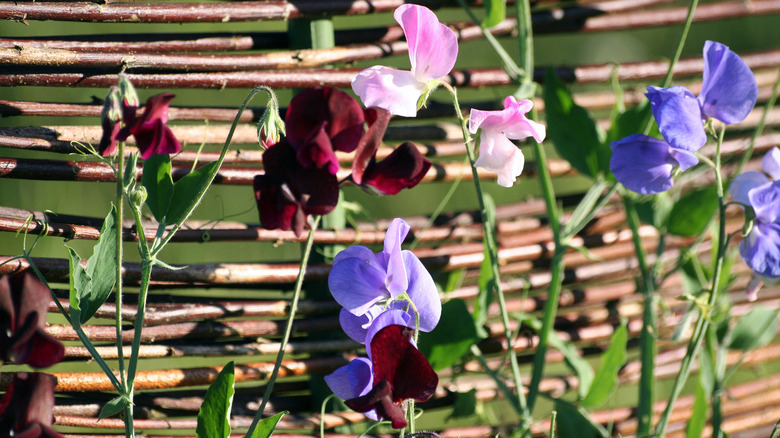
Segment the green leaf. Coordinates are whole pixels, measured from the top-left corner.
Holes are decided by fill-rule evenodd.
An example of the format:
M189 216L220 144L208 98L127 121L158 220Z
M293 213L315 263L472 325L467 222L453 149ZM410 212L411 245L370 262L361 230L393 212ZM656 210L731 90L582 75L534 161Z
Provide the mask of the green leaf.
M602 142L602 135L593 118L586 110L575 103L571 94L552 69L547 69L543 90L546 118L548 127L547 131L548 139L553 143L558 154L567 161L581 174L594 178L601 174L606 176L609 172L609 164L610 152L609 147Z
M683 196L675 203L669 215L667 227L668 232L676 235L688 237L698 235L704 231L718 207L718 203L717 192L715 186L694 189Z
M81 260L80 256L71 248L67 247L69 255L69 294L70 316L72 325L76 328L80 325L81 318L80 303L80 291L90 287L91 280L84 269L80 264Z
M233 399L235 391L234 386L235 381L234 364L231 360L222 370L208 389L198 414L197 421L196 434L198 438L225 438L230 435L231 429L229 422Z
M420 350L428 359L434 370L439 371L450 367L470 350L470 347L480 339L471 315L464 301L460 299L452 299L442 305L442 316L436 328L431 333L420 333L419 342Z
M165 223L165 217L169 209L174 189L171 173L172 166L171 165L170 156L155 154L144 161L142 179L142 184L145 188L147 193L146 204L155 218L160 223Z
M766 345L773 339L777 331L778 325L778 313L780 309L776 309L772 310L765 307L755 307L746 314L740 317L732 333L728 348L747 351L753 349Z
M694 403L692 409L692 413L686 428L686 438L698 438L703 436L703 431L706 423L708 410L708 401L709 395L703 386L700 381L696 388Z
M476 395L476 389L474 388L467 392L459 392L455 393L455 400L453 406L453 410L449 418L459 418L472 416L477 413L477 407L478 401Z
M117 250L116 207L112 205L111 209L104 221L98 241L94 247L92 255L87 262L86 273L90 281L90 286L84 289L79 296L81 315L81 323L87 322L105 302L116 284L117 272L117 265L116 254Z
M494 299L494 289L495 287L492 262L486 239L483 236L483 260L480 266L478 281L478 294L475 300L473 314L473 318L475 325L480 337L488 337L483 326L487 320L489 307ZM495 226L496 220L496 208L492 197L486 194L484 200L485 204L486 218L489 228L493 234L493 241L496 242Z
M626 351L628 332L624 321L619 328L616 329L611 338L610 345L603 355L600 366L594 378L588 394L582 401L582 405L586 407L596 407L606 402L609 397L617 386L618 372L625 362Z
M588 417L585 413L573 405L565 401L559 399L555 399L555 409L558 413L557 420L558 438L575 438L605 436L602 432Z
M506 0L485 0L484 4L486 11L486 16L481 25L486 28L490 28L495 26L505 19L506 11Z
M120 395L111 400L103 406L99 414L98 421L102 419L110 417L119 413L123 411L131 403L127 397Z
M251 436L247 436L246 438L267 438L271 436L274 431L277 424L284 415L288 413L287 411L283 411L271 417L266 418L259 422L257 426L253 432Z
M189 213L193 210L201 195L212 181L212 172L219 163L215 161L203 166L193 172L189 173L175 184L170 204L166 218L166 224L177 224L184 220Z
M673 204L667 192L662 192L655 195L638 197L633 201L638 215L641 222L651 225L660 230L665 228L669 222L668 218L673 206Z
M604 189L608 185L603 181L596 181L586 193L573 212L571 217L564 227L562 233L566 237L571 237L574 232L583 228L585 226L582 223L593 209L599 200Z
M575 345L571 342L562 340L554 331L551 331L548 341L551 346L559 351L564 355L565 363L577 376L579 381L578 394L580 399L585 398L591 386L594 375L593 369L587 361L579 355Z
M651 115L651 107L646 100L641 103L633 107L623 110L613 111L612 122L606 136L606 144L622 139L626 137L643 131L645 122ZM650 136L657 136L658 132L654 124L654 128L650 132Z

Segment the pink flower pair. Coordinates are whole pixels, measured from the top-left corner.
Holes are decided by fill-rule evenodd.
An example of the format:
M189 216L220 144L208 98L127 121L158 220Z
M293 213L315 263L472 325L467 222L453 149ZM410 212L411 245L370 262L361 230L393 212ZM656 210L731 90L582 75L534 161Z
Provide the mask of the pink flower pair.
M374 66L360 72L352 81L352 88L366 106L383 108L395 115L410 117L416 116L417 110L422 107L429 94L453 68L458 54L457 35L449 28L440 22L432 11L422 6L407 4L396 9L394 16L402 28L406 37L411 64L411 71L398 70L382 66ZM498 185L510 188L524 167L524 154L510 141L533 137L538 143L544 140L546 131L544 126L526 118L525 114L532 108L533 103L529 99L518 102L511 96L504 100L505 109L501 111L471 110L469 128L472 134L480 133L480 143L479 157L474 165L498 173Z

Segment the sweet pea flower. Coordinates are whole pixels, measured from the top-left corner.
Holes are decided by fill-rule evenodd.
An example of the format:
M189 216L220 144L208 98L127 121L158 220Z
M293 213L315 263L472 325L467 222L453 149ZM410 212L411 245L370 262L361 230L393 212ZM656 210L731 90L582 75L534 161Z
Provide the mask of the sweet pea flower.
M140 153L141 158L147 159L156 154L174 154L180 152L182 148L172 131L167 125L169 106L175 95L171 93L162 93L148 99L142 115L131 120L125 120L125 126L116 137L120 141L124 141L132 134L135 138L137 147Z
M694 97L693 93L681 86L674 86L669 88L647 87L647 96L650 101L653 115L664 138L672 147L689 151L696 151L706 143L706 134L702 123L709 118L715 118L726 124L738 123L745 119L756 103L758 89L754 75L742 59L725 45L711 41L706 41L703 50L704 59L703 82L701 93L698 97Z
M20 273L12 276L7 275L0 278L0 361L21 364L26 364L38 368L48 367L61 361L64 356L64 345L44 330L48 306L51 301L51 291L32 274L28 273Z
M328 281L328 286L334 298L351 316L342 312L341 323L346 333L358 341L363 342L361 338L376 317L383 312L389 301L405 293L417 309L420 323L419 329L426 332L433 330L440 318L442 308L437 289L432 277L418 258L410 251L401 249L401 245L411 227L399 217L392 221L385 238L383 251L375 254L369 248L362 246L352 246L342 251L335 257ZM390 306L402 306L413 322L415 317L413 309L407 309L404 302L390 304Z
M64 438L64 436L52 429L54 400L54 383L52 377L38 373L17 373L9 388L0 400L0 436L20 438Z
M359 96L366 107L377 107L385 109L396 115L407 117L414 117L430 91L437 86L441 78L447 75L453 69L458 53L457 36L450 28L439 22L435 14L424 6L405 4L395 10L394 17L401 27L406 38L411 65L411 71L398 70L382 66L374 66L360 72L352 81L352 89Z
M473 134L480 133L479 142L479 156L474 165L498 173L497 183L504 187L511 187L524 168L524 156L518 147L510 141L533 137L536 141L541 143L545 138L546 132L545 126L526 118L525 114L532 109L534 103L530 100L523 100L519 102L512 96L508 96L504 101L504 110L498 111L485 111L472 109L470 114L469 131Z
M338 179L326 169L304 169L296 159L296 153L286 140L267 148L263 154L264 174L255 176L253 186L261 223L264 229L293 230L297 236L301 235L306 224L306 217L311 214L321 215L329 213L337 205L339 193Z
M749 233L742 241L739 246L740 254L743 260L758 276L772 280L780 279L780 181L773 181L761 172L755 171L751 171L738 175L731 184L730 191L733 198L738 202L752 209L755 217L753 225ZM780 150L774 148L762 160L762 169L774 179L780 174ZM749 288L749 296L751 300L755 299L758 287Z
M667 190L673 186L673 176L677 169L683 171L697 164L698 160L693 153L699 150L706 142L704 123L710 118L715 118L726 124L736 123L745 119L755 105L757 94L757 84L754 76L743 60L726 46L716 42L707 41L704 46L704 66L702 91L698 97L681 85L665 88L648 86L646 96L650 102L653 115L664 141L638 134L611 143L612 156L609 167L618 180L630 190L643 194L654 194Z
M671 188L673 184L673 176L677 169L683 171L697 164L699 159L692 153L682 149L674 148L664 141L648 136L640 134L635 134L610 144L612 155L610 163L610 169L617 179L628 189L641 194L653 194L662 192Z
M412 339L413 330L405 322L408 315L403 311L387 311L376 319L367 333L366 344L370 361L360 357L325 378L334 393L344 399L347 406L356 411L365 413L369 418L390 420L392 427L398 429L408 425L401 404L406 400L426 401L433 395L438 384L438 377L424 356L416 347Z
M322 87L312 87L299 92L291 101L285 117L286 138L297 154L298 161L305 169L324 168L336 176L339 168L339 163L334 151L351 152L355 150L363 134L364 112L356 100L346 93L337 89Z

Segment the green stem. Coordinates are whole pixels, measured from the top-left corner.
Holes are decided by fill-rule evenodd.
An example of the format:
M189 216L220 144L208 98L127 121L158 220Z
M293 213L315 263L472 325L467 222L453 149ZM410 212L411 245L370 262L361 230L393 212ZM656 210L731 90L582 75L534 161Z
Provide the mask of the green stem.
M314 240L314 235L320 223L321 216L314 216L314 220L311 226L302 257L288 316L285 329L275 364L270 377L260 406L245 436L250 437L261 420L263 413L273 389L284 355L286 347L290 337L295 316L297 311L298 303L301 293L306 270Z
M519 54L522 61L522 70L526 73L523 79L523 83L532 83L534 71L534 57L533 34L532 21L529 0L517 0L515 4L517 12L517 23L519 48L520 52Z
M516 353L513 346L510 322L505 300L500 282L499 264L497 247L487 212L477 169L474 165L476 158L474 150L471 143L466 121L461 112L456 90L448 84L442 84L451 91L457 116L461 123L462 132L464 139L464 143L472 172L475 189L482 220L484 239L487 246L491 264L494 290L499 306L500 313L507 345L507 349L517 394L517 401L525 421L530 421L530 411L527 405Z
M554 321L557 311L561 292L564 266L563 256L565 252L565 246L561 239L561 232L558 211L554 191L545 153L541 144L534 142L534 147L538 171L551 229L553 235L555 251L551 260L551 278L548 288L548 295L544 308L542 327L539 333L539 342L533 360L533 368L528 397L528 408L532 413L539 391L539 386L543 374L546 361L546 352L550 333L554 328Z
M691 0L691 1L681 35L674 56L671 61L665 77L661 87L664 88L668 87L671 83L673 76L675 67L681 56L694 16L695 10L698 4L698 0ZM652 116L649 112L645 120L643 132L646 136L650 131L653 120Z
M117 261L116 282L116 297L115 304L116 312L115 316L117 357L120 378L123 389L122 393L126 394L128 390L124 357L123 351L122 330L123 281L122 276L123 246L124 185L124 142L119 142L118 144L116 176L117 174L116 189L116 252L115 256ZM126 437L130 438L134 436L134 431L132 409L128 412L126 407L124 420Z
M84 332L80 325L74 326L70 316L57 298L43 275L33 262L29 254L25 254L24 259L28 262L30 267L39 279L52 293L52 300L58 308L60 312L69 324L73 327L82 343L107 376L116 390L122 394L122 385L103 358L97 351L94 346Z
M715 268L708 302L696 324L685 355L681 363L680 370L675 379L669 400L656 428L655 435L659 437L663 437L676 401L680 394L690 372L691 363L697 355L703 338L706 334L709 326L709 315L705 314L706 310L714 308L717 302L727 243L725 228L726 224L726 218L723 182L721 168L721 147L725 131L725 127L719 133L714 160L717 192L719 205L719 229Z
M514 81L518 80L524 73L523 69L518 66L491 32L481 24L479 20L465 1L466 0L457 0L458 4L463 8L474 24L479 26L483 36L489 43L501 60L505 70L509 77Z
M249 93L239 110L232 124L221 152L216 165L212 170L207 184L204 185L196 196L197 201L192 204L180 223L174 224L170 232L158 243L154 245L153 250L149 253L152 257L156 256L173 237L199 204L219 171L225 158L241 116L244 111L255 95L261 91L265 91L272 99L274 94L271 88L266 86L258 86ZM140 234L142 240L144 235Z
M755 143L758 138L763 133L769 113L776 103L777 94L780 86L780 69L771 94L764 108L761 118L741 159L737 169L734 173L734 175L739 175L744 167L750 159L754 149Z
M502 378L493 370L489 366L483 354L477 345L473 344L471 346L471 352L476 358L478 360L485 371L496 383L498 388L510 402L517 413L522 416L524 414L523 410L512 393L511 389L506 384Z
M648 436L652 425L652 411L654 396L654 379L655 359L657 352L657 347L655 338L657 319L656 311L658 298L655 292L656 287L653 272L648 265L645 252L639 232L640 223L632 195L627 193L622 197L627 217L627 221L632 233L632 238L642 279L640 286L644 296L643 326L640 335L640 358L642 366L640 375L637 414L638 423L637 430L637 436Z

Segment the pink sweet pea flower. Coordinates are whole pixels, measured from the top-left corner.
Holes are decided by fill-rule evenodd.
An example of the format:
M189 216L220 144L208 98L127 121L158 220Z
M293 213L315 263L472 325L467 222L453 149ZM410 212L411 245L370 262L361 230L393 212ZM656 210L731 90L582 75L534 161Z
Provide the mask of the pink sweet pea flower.
M517 102L513 96L508 96L504 102L505 109L500 111L493 111L471 110L469 124L469 130L473 135L480 131L479 146L479 156L474 165L498 173L498 184L510 188L524 167L524 157L521 151L509 140L516 140L532 137L538 142L542 142L546 134L545 126L526 118L525 114L531 110L533 103L530 99Z
M416 116L417 109L422 105L421 98L437 86L439 80L450 72L454 66L458 54L457 36L450 28L439 22L435 14L429 9L420 5L405 4L396 9L393 16L403 29L408 45L408 50L411 62L411 71L403 71L381 66L374 66L360 72L352 81L352 89L361 99L366 107L377 107L385 109L398 116L411 117Z

